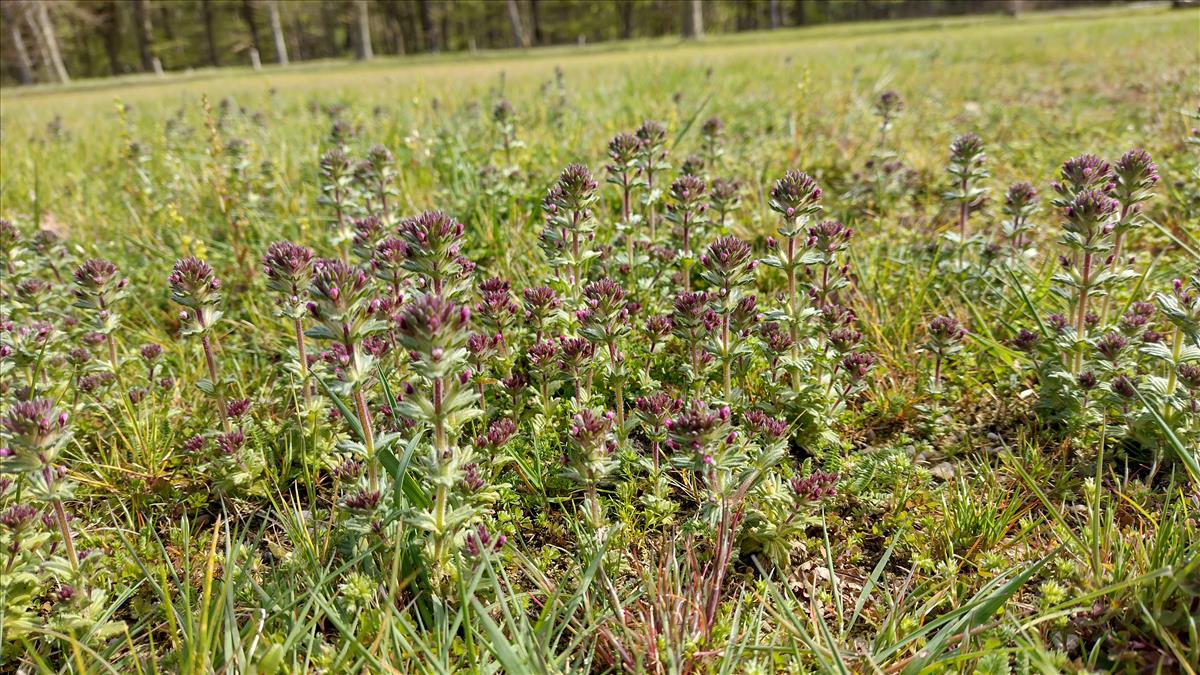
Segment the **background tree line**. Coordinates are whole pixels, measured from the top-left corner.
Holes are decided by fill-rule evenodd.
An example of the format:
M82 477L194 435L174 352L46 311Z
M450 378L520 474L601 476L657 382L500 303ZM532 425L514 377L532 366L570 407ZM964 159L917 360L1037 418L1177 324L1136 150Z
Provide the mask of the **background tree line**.
M285 64L315 59L395 55L596 42L676 34L695 38L707 32L720 33L839 22L1024 10L1081 4L1081 0L0 0L2 82L27 84L143 72L150 73L235 65Z

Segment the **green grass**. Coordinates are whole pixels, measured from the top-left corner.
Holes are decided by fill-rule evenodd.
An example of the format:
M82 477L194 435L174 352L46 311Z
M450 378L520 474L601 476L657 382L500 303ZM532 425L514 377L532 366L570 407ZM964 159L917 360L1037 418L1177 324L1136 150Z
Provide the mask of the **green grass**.
M0 213L24 234L53 230L64 244L47 255L28 247L0 279L0 316L22 326L46 319L60 329L56 343L28 359L17 330L0 335L17 355L0 361L0 415L32 389L69 412L73 435L60 456L74 490L64 496L78 548L105 552L83 578L66 564L55 527L38 522L0 576L0 668L38 672L881 672L885 673L1200 671L1200 489L1193 472L1200 419L1147 387L1133 401L1053 420L1026 357L1011 346L1018 327L1046 334L1047 315L1071 309L1052 292L1062 217L1047 203L1063 160L1088 151L1113 160L1132 147L1146 148L1163 176L1125 248L1135 275L1112 290L1112 316L1195 272L1200 242L1200 146L1186 144L1200 97L1200 12L1148 7L852 25L713 37L698 45L669 39L543 50L337 63L126 78L0 92ZM624 404L659 390L712 402L722 398L720 365L696 384L682 368L689 345L673 338L651 355L641 337L646 315L670 312L679 261L620 272L619 191L603 181L607 140L652 118L666 124L671 181L686 156L702 150L701 123L714 114L725 121L724 154L713 174L741 180L743 204L727 225L763 258L779 224L769 192L788 168L810 172L824 190L825 213L856 230L847 253L852 282L841 295L877 364L860 392L839 400L822 354L802 371L820 386L796 400L759 355L735 383L734 417L759 408L793 425L778 453L754 452L716 507L701 472L650 469L647 435L625 437L596 500L605 526L594 533L587 490L561 474L573 415L582 405L565 381L542 416L534 382L522 407L488 380L482 418L461 425L464 447L496 417L514 417L520 430L504 448L478 458L491 482L482 521L509 540L499 553L456 561L448 578L411 516L437 495L426 464L433 431L375 437L383 479L382 537L341 503L351 491L334 469L368 442L349 393L322 374L315 408L304 410L290 324L279 317L258 262L270 243L286 238L335 256L319 161L332 146L330 105L355 130L345 143L353 159L380 143L395 155L397 209L403 217L441 208L463 223L477 281L500 274L519 290L549 282L552 266L539 246L543 196L569 162L587 164L599 182L597 242L615 244L591 269L617 278L644 304L633 335L620 343L630 354ZM166 283L174 261L190 254L209 260L222 280L224 317L213 332L226 398L252 401L240 464L185 451L185 440L220 428L199 340L184 335ZM87 393L76 376L106 369L102 343L78 374L64 356L87 343L89 311L71 308L71 269L88 257L110 258L130 280L114 336L120 379ZM989 203L970 218L969 269L954 268L957 207L944 199L950 140L971 130L986 143ZM1000 242L1004 188L1023 179L1043 193L1030 256L992 265L984 243ZM391 353L371 372L370 405L399 411L416 368ZM971 332L943 369L944 387L931 387L928 319L956 315ZM820 470L839 473L837 497L796 505L787 479ZM33 475L0 490L0 511L27 501L53 503ZM905 108L882 142L873 103L888 88L902 94ZM491 110L502 97L514 105L518 145L506 157ZM763 265L755 274L760 311L777 308L784 275ZM607 355L595 357L592 406L615 408ZM512 334L514 356L475 374L499 379L534 342L522 319ZM162 344L165 390L146 377L139 347ZM41 307L14 289L28 276L53 283ZM1162 364L1142 355L1134 369L1143 382L1166 381ZM893 180L867 164L902 161ZM127 395L135 384L151 390L136 404ZM244 156L225 152L232 138L244 141ZM396 418L379 412L375 434ZM0 544L20 538L0 526Z

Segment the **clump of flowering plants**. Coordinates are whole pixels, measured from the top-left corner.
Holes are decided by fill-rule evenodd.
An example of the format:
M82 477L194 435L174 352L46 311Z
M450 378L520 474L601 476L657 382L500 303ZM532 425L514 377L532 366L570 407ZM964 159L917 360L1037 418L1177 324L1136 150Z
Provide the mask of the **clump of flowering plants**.
M416 217L405 219L399 226L400 239L406 245L403 267L415 276L417 287L426 292L453 298L463 293L469 280L468 275L473 266L461 253L463 233L463 225L447 214L439 211L428 211Z
M277 242L270 246L262 260L268 288L276 294L277 312L278 316L290 322L292 326L296 350L296 365L306 406L312 406L312 387L308 380L308 363L303 324L309 312L307 305L308 291L314 272L313 252L305 247L288 242Z
M932 371L932 390L939 393L942 389L943 367L947 359L961 351L962 347L962 341L967 332L957 319L951 316L937 316L927 324L927 339L924 349L931 354L934 361Z
M234 431L228 418L226 389L232 381L220 376L216 360L213 336L215 325L223 315L219 307L221 303L220 282L209 264L195 257L190 257L177 261L168 279L172 301L184 307L179 316L183 336L199 336L203 351L208 378L196 383L199 388L214 399L220 416L219 422L226 434Z
M6 641L44 629L92 632L96 643L124 630L124 625L105 616L105 594L100 585L90 582L101 554L91 550L80 550L65 502L74 496L74 485L62 460L62 452L72 435L67 413L56 410L52 401L42 398L14 403L0 419L0 474L0 504L7 506L0 514L0 542L4 547L6 563L0 578L0 614ZM57 601L35 613L35 598L57 587Z
M798 358L798 342L802 324L809 314L802 313L801 299L799 292L798 279L804 264L802 235L809 221L820 213L822 192L815 179L803 172L790 170L777 181L770 194L770 208L780 216L779 234L782 239L778 252L765 257L763 264L783 270L786 280L784 310L781 314L772 318L786 326L793 345L792 357L782 364L789 372L794 373L802 367ZM794 389L799 387L800 377L793 375L792 382Z
M401 343L413 356L409 366L419 383L401 403L398 411L402 416L416 421L430 436L427 450L421 459L422 485L426 493L428 506L415 506L407 516L407 521L426 533L425 550L433 586L444 594L457 574L456 563L467 533L467 529L479 516L478 504L470 497L475 490L467 481L474 454L469 444L460 443L458 436L464 423L481 414L475 392L466 376L466 344L469 328L470 310L434 293L425 293L411 300L404 308L396 329Z
M494 104L492 111L492 119L497 137L494 149L503 152L506 166L505 172L510 175L518 169L513 163L512 154L514 150L524 147L524 143L517 138L516 128L517 114L512 104L506 99L501 99Z
M633 213L631 199L638 169L639 155L642 148L641 142L634 134L622 133L612 138L608 145L608 153L609 163L606 167L607 176L606 180L620 189L621 199L621 219L616 227L625 240L626 250L625 264L632 270L636 265L637 261L635 250L636 236L636 227L641 221L641 215Z
M723 145L725 125L721 118L714 116L707 119L701 126L702 154L706 173L711 174L716 171L718 164L725 153Z
M369 489L378 491L380 483L380 471L376 453L376 441L367 399L367 391L376 379L375 358L366 347L367 340L388 328L387 324L376 316L378 301L370 297L367 272L339 259L319 259L313 262L313 275L309 290L311 300L306 304L314 324L304 333L308 337L330 344L335 366L319 377L323 387L339 399L351 399L358 440L346 443L345 448L358 457L366 466Z
M574 298L578 299L578 290L586 277L588 263L598 255L589 245L595 225L592 208L597 198L595 192L597 184L587 167L573 163L564 169L555 185L549 190L542 204L546 215L546 225L541 234L540 243L548 258L550 265L555 268L560 291L571 290Z
M1007 219L1003 224L1003 233L1008 241L1014 254L1023 257L1031 255L1029 248L1036 225L1032 220L1038 210L1038 193L1035 187L1029 183L1024 181L1011 184L1005 194L1002 210Z
M1027 331L1017 337L1016 347L1042 356L1037 375L1041 388L1040 406L1058 420L1086 419L1085 399L1094 400L1088 393L1096 384L1094 368L1088 367L1087 358L1094 340L1112 332L1098 312L1101 302L1126 275L1115 274L1111 269L1116 257L1112 256L1113 237L1120 204L1108 194L1113 185L1110 165L1099 157L1084 154L1063 163L1059 178L1052 186L1056 194L1053 203L1059 208L1062 221L1061 254L1058 258L1060 270L1054 275L1052 291L1065 303L1064 311L1039 319L1040 334ZM1109 359L1110 366L1118 363Z
M970 215L981 207L987 191L983 181L990 175L984 165L987 158L982 140L975 134L968 132L955 138L950 147L950 158L947 170L952 179L951 185L944 195L947 200L956 205L956 217L957 231L950 234L950 240L957 250L956 269L961 272L966 270L965 252L973 238L968 227Z
M607 527L597 490L617 468L617 462L614 455L617 445L613 432L614 416L611 412L597 412L585 407L573 419L568 435L570 444L564 458L564 476L577 484L584 492L586 520L591 529L599 534Z
M771 508L761 496L777 478L773 469L782 461L786 451L787 425L755 411L749 412L740 428L733 425L731 410L728 406L710 406L699 400L694 400L665 423L668 438L667 446L673 453L672 462L676 467L689 471L695 481L692 492L700 507L695 523L701 531L712 533L712 554L718 588L722 583L735 547L741 539L747 552L772 539L761 525L780 516L765 512ZM748 521L756 524L751 530L743 527Z
M320 169L322 181L322 194L317 200L321 204L332 208L330 220L330 242L342 252L344 258L354 236L351 214L353 208L352 201L353 182L355 178L351 161L342 148L333 148L321 156Z
M720 328L713 343L712 352L722 367L722 389L724 402L732 402L732 372L734 362L749 354L749 346L743 337L744 324L754 316L754 296L744 292L743 288L752 281L752 273L757 261L752 258L751 246L734 235L716 239L701 257L702 277L712 286L714 311L720 316Z
M622 434L625 424L625 413L623 386L628 374L624 366L625 359L618 346L620 339L629 332L629 322L624 290L614 280L603 278L588 284L583 291L584 306L577 312L581 336L594 343L603 346L608 358L608 378L615 395L617 428Z
M645 211L645 220L649 229L649 238L652 243L658 241L658 217L657 208L663 193L661 185L656 185L655 179L657 175L669 169L670 165L666 161L666 127L654 120L646 120L636 129L635 136L641 145L635 161L644 189L641 201Z
M784 570L790 566L790 543L802 537L805 529L815 521L814 512L824 502L836 495L839 475L811 469L803 476L797 475L787 479L775 472L766 473L748 509L745 531L742 535L742 547L744 551L755 552L759 551ZM740 428L763 455L768 457L783 456L789 430L787 424L758 410L751 410L744 415Z
M360 166L359 176L365 196L365 207L368 212L377 213L380 220L387 225L393 223L394 209L398 193L395 185L396 177L393 155L384 145L375 144L368 150L366 158Z
M76 287L74 294L76 298L75 307L86 310L91 314L94 332L103 336L108 350L108 365L115 375L119 369L118 352L114 336L119 327L120 317L115 310L115 304L124 298L128 280L120 276L116 266L111 261L99 259L91 259L86 261L77 268L73 275Z
M702 229L708 222L707 215L708 203L705 199L706 186L703 180L697 176L684 174L677 179L670 186L671 201L668 205L667 220L676 226L680 244L679 252L677 256L680 265L684 291L691 292L691 269L697 262L693 242L699 239Z
M1142 275L1128 264L1120 250L1125 236L1143 223L1142 204L1151 198L1158 179L1157 166L1143 150L1131 150L1114 165L1097 156L1086 153L1066 161L1052 186L1061 221L1060 253L1051 288L1060 303L1058 312L1038 317L1035 329L1022 329L1013 337L1012 346L1034 358L1040 409L1051 419L1079 429L1106 422L1109 434L1152 451L1151 472L1159 467L1164 450L1192 439L1195 433L1189 401L1179 385L1181 368L1200 358L1195 329L1195 281L1176 281L1172 290L1141 299L1130 293ZM1196 471L1196 458L1181 454L1190 471Z
M759 338L772 363L788 374L789 387L780 390L774 408L798 419L801 435L836 443L831 427L838 414L865 388L876 358L863 350L855 312L847 305L851 276L847 259L852 230L836 220L811 221L823 210L819 202L823 192L812 177L799 171L790 171L773 186L770 207L783 218L779 233L783 241L767 240L773 251L762 262L784 272L786 288L780 302L782 307L764 312L764 331Z

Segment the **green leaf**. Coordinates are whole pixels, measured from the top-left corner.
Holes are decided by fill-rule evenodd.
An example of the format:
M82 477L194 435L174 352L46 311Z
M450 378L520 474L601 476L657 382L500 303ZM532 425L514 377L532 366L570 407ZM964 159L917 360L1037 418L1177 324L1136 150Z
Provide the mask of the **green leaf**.
M339 396L334 393L324 379L317 377L316 380L343 417L351 427L359 441L365 442L365 434L356 414L351 410Z
M429 509L431 501L426 493L421 488L412 474L407 471L413 456L423 437L423 432L418 431L408 442L402 455L398 457L388 448L381 448L377 454L381 464L393 479L396 500L398 504L406 503L421 509Z
M1140 391L1135 390L1139 399L1159 427L1171 448L1175 451L1184 465L1189 476L1195 484L1200 485L1200 460L1198 460L1194 451L1189 451L1182 443L1171 427L1155 407L1148 403Z
M483 626L488 638L486 645L488 649L500 662L508 673L526 673L534 671L517 653L497 624L493 621L488 612L476 598L472 597L471 602L472 607Z

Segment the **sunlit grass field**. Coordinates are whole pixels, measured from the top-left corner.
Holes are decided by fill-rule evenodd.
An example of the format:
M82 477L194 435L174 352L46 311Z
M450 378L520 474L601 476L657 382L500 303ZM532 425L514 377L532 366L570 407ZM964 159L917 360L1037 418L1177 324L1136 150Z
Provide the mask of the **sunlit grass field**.
M4 455L0 535L8 560L0 575L0 669L27 672L394 672L929 673L1182 672L1200 671L1200 392L1189 371L1200 349L1200 12L1156 6L832 26L761 33L534 50L142 76L0 92L0 214L19 234L0 237L0 446L37 457L34 470ZM1133 148L1144 148L1158 168L1135 199L1113 178L1121 215L1077 246L1064 234L1081 211L1060 166L1088 152L1125 171ZM666 127L653 191L639 161L628 219L609 140L652 119ZM355 266L334 282L282 293L267 248L284 239ZM817 255L824 233L788 234L789 169L805 172L821 189L806 227L837 220L829 259ZM413 335L432 295L472 310L451 336ZM453 250L434 247L407 218L438 209L464 226ZM685 164L707 194L717 178L737 182L737 206L689 208ZM983 140L965 201L948 169L969 132ZM582 362L537 366L543 337L561 355L568 339L591 344ZM1019 235L1006 189L1027 180L1039 193ZM404 272L389 285L379 249L392 235L403 242ZM19 425L20 406L37 398L66 417L40 412L41 436ZM736 236L756 262L733 272L715 262L731 242ZM91 257L111 260L119 271L95 283L75 268ZM543 326L525 290L544 286L558 298ZM791 237L814 255L790 278L784 258ZM439 418L443 389L463 392L457 417ZM705 291L689 335L680 296ZM191 255L209 263L219 288L197 271L172 266ZM551 206L588 223L576 241ZM338 151L353 161L340 184L328 167ZM584 165L598 184L570 183L569 164ZM655 425L647 400L659 393L668 409ZM500 331L500 347L467 343Z
M304 171L312 171L327 129L309 114L310 103L348 105L369 131L362 143L383 142L407 162L405 196L417 207L433 206L436 182L428 156L437 131L447 126L467 144L490 133L490 102L501 94L519 105L526 148L517 161L545 183L568 161L600 162L608 137L651 116L668 121L682 153L692 149L703 117L715 114L729 121L729 166L754 165L744 178L762 184L793 164L821 172L843 172L875 142L872 95L885 87L904 92L907 110L890 135L899 153L919 172L940 172L949 138L959 130L981 130L994 148L992 170L998 181L1045 179L1073 152L1111 153L1135 143L1165 149L1180 145L1189 123L1181 114L1197 96L1199 23L1195 13L1145 9L1134 11L1090 11L991 19L894 22L711 37L703 45L658 41L487 55L382 59L364 67L322 62L285 70L204 71L157 80L140 76L30 92L10 89L3 94L4 208L29 210L32 192L57 219L92 234L139 234L106 182L92 179L120 157L122 138L152 145L161 139L163 118L177 113L198 114L201 94L263 117L243 131L259 157L273 161L297 192L297 216L309 215L312 199L302 199ZM49 147L26 141L45 136L45 126L58 115L71 142ZM125 134L113 108L118 99L130 107ZM201 213L186 217L185 231L205 232ZM763 217L761 201L749 217ZM556 67L562 74L562 90L555 83ZM187 197L205 199L197 189Z

